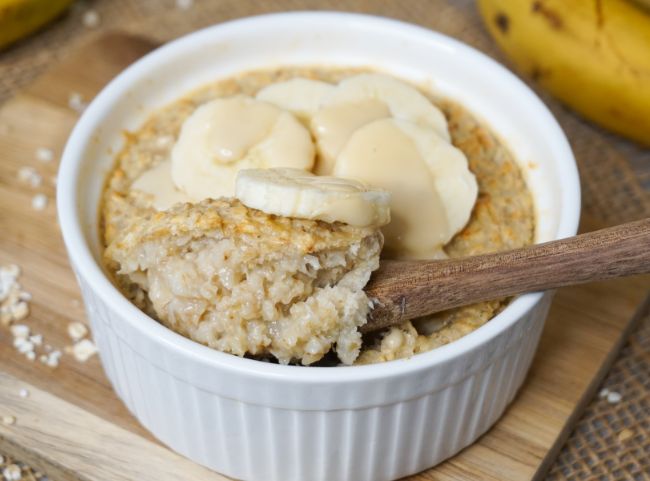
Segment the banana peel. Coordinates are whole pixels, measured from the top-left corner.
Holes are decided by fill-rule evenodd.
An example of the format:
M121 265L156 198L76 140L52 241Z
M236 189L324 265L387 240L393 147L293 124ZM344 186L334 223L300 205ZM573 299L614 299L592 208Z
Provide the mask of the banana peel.
M69 5L73 3L73 0L0 0L0 51L16 41L32 33L51 21L63 12Z
M596 123L646 146L650 146L650 12L636 3L626 0L500 0L478 0L479 9L488 29L498 44L519 70L528 75L564 103Z

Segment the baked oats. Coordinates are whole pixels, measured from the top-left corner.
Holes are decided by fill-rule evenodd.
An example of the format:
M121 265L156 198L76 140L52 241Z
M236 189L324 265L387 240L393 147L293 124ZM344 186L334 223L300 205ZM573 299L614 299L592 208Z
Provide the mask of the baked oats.
M120 231L105 250L105 262L117 275L117 282L127 291L135 286L147 292L151 308L159 320L175 331L207 346L241 356L248 354L264 357L271 355L283 363L297 361L307 365L319 360L332 348L344 364L351 364L358 356L361 346L361 336L357 328L366 322L370 302L362 289L378 265L383 235L376 229L274 216L246 207L234 198L176 205L169 210L152 214Z

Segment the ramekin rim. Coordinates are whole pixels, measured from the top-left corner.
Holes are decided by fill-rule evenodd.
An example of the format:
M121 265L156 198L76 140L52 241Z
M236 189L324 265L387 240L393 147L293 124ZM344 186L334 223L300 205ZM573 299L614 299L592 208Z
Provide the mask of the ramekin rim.
M122 319L147 336L185 356L189 356L212 367L248 375L310 383L342 383L395 377L454 360L488 342L522 317L541 299L542 293L531 293L517 297L500 313L478 329L451 343L413 357L377 364L354 366L341 366L336 368L291 366L260 362L217 351L177 334L145 314L124 297L108 278L95 260L83 233L77 209L77 185L85 140L90 138L97 127L95 123L103 110L109 108L111 100L127 89L132 80L176 49L181 49L212 35L215 29L222 31L262 22L281 22L286 27L286 21L359 21L371 26L401 30L403 34L423 36L456 49L496 71L512 84L539 114L556 141L556 147L569 162L564 162L564 179L569 188L564 190L563 209L555 238L560 239L577 233L580 207L580 190L576 163L567 139L554 117L538 97L516 76L492 59L468 45L438 32L397 20L362 14L322 11L318 12L286 12L247 17L207 27L170 42L146 55L127 68L110 82L90 104L74 128L64 149L58 178L57 201L59 221L66 246L76 274L84 279L98 296L117 311Z

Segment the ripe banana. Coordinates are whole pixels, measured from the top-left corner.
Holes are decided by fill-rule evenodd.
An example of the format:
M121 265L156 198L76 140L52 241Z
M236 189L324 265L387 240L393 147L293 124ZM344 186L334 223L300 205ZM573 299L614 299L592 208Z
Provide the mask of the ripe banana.
M645 8L650 9L650 0L632 0L634 1L638 4Z
M0 0L0 49L2 49L15 41L20 39L35 31L63 12L74 0Z
M627 0L485 0L478 0L480 11L488 29L519 70L527 74L562 101L589 119L611 130L645 145L650 145L650 13L638 5Z
M236 182L236 197L246 206L272 214L283 216L343 223L363 227L369 226L380 227L390 222L389 193L380 189L370 188L358 181L333 177L317 176L304 170L285 168L251 169L239 171Z

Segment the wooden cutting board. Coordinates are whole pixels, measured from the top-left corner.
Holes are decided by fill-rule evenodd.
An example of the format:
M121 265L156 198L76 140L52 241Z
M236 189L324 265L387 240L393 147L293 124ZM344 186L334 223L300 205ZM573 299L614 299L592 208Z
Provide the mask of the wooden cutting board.
M58 158L78 114L68 106L70 93L77 92L88 100L119 71L152 48L150 41L117 33L102 37L65 61L0 108L0 264L16 263L23 268L22 285L33 294L30 317L25 321L34 332L43 334L45 342L60 349L71 343L65 331L71 321L85 321L78 289L66 257L56 219L53 178L59 162L43 163L36 160L35 150L42 146L53 150ZM634 322L635 314L648 292L648 276L560 290L555 299L537 356L523 388L499 423L475 444L439 466L411 478L415 480L520 480L541 478L586 402L590 399ZM15 425L0 424L0 452L11 455L50 475L50 479L96 481L131 480L226 479L179 456L156 442L131 416L113 392L96 357L81 364L65 353L58 368L52 369L37 361L30 362L13 348L8 328L0 328L0 415L15 415ZM17 170L23 166L35 166L44 177L43 187L33 188L17 180ZM51 201L45 211L35 211L30 204L35 193L45 193ZM599 227L584 219L583 231ZM31 393L26 399L18 395L23 387Z

